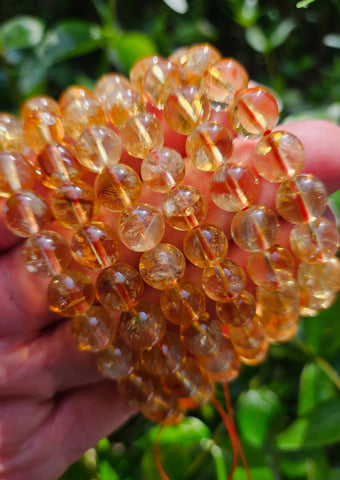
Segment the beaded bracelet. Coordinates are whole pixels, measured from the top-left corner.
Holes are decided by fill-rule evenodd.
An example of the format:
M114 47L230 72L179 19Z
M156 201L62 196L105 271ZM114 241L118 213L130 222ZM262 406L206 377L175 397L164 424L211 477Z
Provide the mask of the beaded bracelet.
M81 86L73 86L64 91L58 102L47 96L30 97L22 106L19 119L7 113L0 114L0 195L7 198L3 211L3 220L10 231L27 239L23 251L25 263L30 272L51 278L47 293L50 310L72 320L72 331L80 350L96 353L102 375L116 381L120 392L128 401L138 405L146 417L164 424L178 422L188 408L196 408L213 398L215 382L229 382L237 377L242 363L256 365L265 359L269 343L287 341L295 335L300 315L313 315L331 304L340 288L340 262L336 255L340 239L336 226L323 215L327 204L327 194L324 185L312 175L299 173L304 165L304 149L299 139L289 132L273 130L279 120L279 109L274 96L264 87L248 88L248 73L236 60L224 57L208 43L177 50L167 59L156 56L141 59L131 68L130 79L116 73L103 74L92 92ZM205 222L208 207L205 195L195 187L183 183L189 163L206 174L206 188L216 208L233 214L230 232L215 224ZM253 159L255 171L233 156L235 136L258 140ZM276 212L255 203L260 178L279 184L275 199ZM164 121L169 129L185 137L186 160L178 151L165 146ZM227 256L229 236L247 256L246 272ZM293 225L289 238L290 249L276 244L280 227L287 222ZM120 249L125 247L138 256L139 269L119 261ZM187 261L202 269L200 285L186 272ZM145 284L155 290L150 297L160 299L153 302L143 300ZM183 250L170 242L175 231L182 236ZM217 121L218 115L228 117L228 127ZM59 231L73 231L70 243ZM149 191L152 203L140 201ZM51 192L40 196L41 184ZM100 214L106 218L106 223L97 220ZM254 296L246 286L255 290Z

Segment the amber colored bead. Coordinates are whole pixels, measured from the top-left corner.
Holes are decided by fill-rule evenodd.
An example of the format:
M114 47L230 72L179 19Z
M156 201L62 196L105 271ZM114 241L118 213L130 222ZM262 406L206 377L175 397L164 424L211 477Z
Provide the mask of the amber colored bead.
M20 153L23 151L24 147L23 129L21 121L16 117L8 113L0 113L0 150L8 150L15 151Z
M221 59L221 55L219 51L209 43L203 43L194 45L188 49L182 57L181 64L184 70L187 75L189 83L200 83L202 77L205 71L211 66Z
M330 293L337 293L340 289L340 260L336 257L331 257L328 261L321 263L307 263L301 262L298 267L297 276L298 282L302 289L310 292L314 297L322 299L328 297Z
M51 200L51 205L52 211L55 217L64 227L69 228L77 229L82 225L90 222L96 219L99 211L99 205L92 187L83 181L78 180L71 183L67 183L59 187L54 193Z
M165 389L171 393L174 397L179 398L187 398L192 396L198 389L201 383L203 375L201 370L198 364L194 359L190 357L186 357L182 364L178 370L172 374L164 378L165 384Z
M277 218L273 212L264 206L252 205L246 210L238 212L233 218L231 225L231 232L234 242L242 249L249 252L265 250L271 247L277 238L279 225Z
M169 417L172 415L176 408L176 403L175 399L168 394L164 392L156 392L149 400L141 405L140 408L141 413L147 418L155 422L162 423Z
M131 250L139 252L143 252L151 249L157 245L162 239L165 227L162 214L154 207L148 204L141 203L128 209L121 213L117 223L117 228L118 234L122 242Z
M293 177L301 171L305 161L305 155L303 145L297 137L290 132L282 131L275 131L263 136L255 146L254 157L254 165L259 175L271 182L282 182L289 178Z
M105 104L110 101L110 97L118 90L122 89L129 89L131 86L129 79L123 75L118 73L106 73L101 76L96 83L94 87L94 95L102 105L105 109Z
M167 243L162 243L149 250L144 252L140 258L139 265L139 270L142 277L146 283L154 288L162 290L172 288L176 285L177 281L184 275L186 266L184 255L177 247Z
M143 80L145 75L149 68L153 66L158 64L162 60L163 60L161 56L157 55L147 56L140 59L135 62L131 68L129 72L129 76L131 84L139 93L144 94L143 89Z
M296 335L298 327L299 313L299 308L297 307L285 313L279 314L266 310L262 310L258 318L263 325L266 332L266 336L271 343L290 341Z
M55 142L61 142L64 137L64 127L60 115L49 111L33 111L25 120L23 125L25 142L30 149L36 152L40 151L48 144Z
M258 178L248 167L231 162L228 163L221 166L215 171L210 180L209 188L212 201L221 209L227 211L232 212L241 210L249 206L254 200L257 194L258 188Z
M71 253L70 248L67 242L59 233L52 231L39 231L38 233L26 240L23 251L24 262L27 270L40 276L51 277L59 273L67 268L71 259Z
M330 291L326 297L322 298L316 297L313 293L307 290L301 290L300 305L300 315L304 317L308 317L317 315L319 311L329 308L333 304L337 297L335 293Z
M115 320L112 313L101 306L95 305L84 313L73 318L71 324L71 332L77 343L78 347L81 351L98 352L108 347L115 338L118 326L118 321Z
M121 87L113 90L108 96L106 100L102 105L107 117L108 121L118 128L124 125L124 124L131 116L145 112L145 104L142 96L137 90L123 86Z
M202 371L202 375L201 382L197 390L194 391L190 397L184 398L177 398L177 404L179 408L195 409L199 408L205 404L205 403L209 402L214 392L214 383L208 374Z
M97 358L97 364L100 371L104 376L113 380L117 380L130 375L133 371L135 363L133 353L129 347L118 337L116 337L111 345L98 353Z
M198 321L193 322L191 325L182 327L181 332L181 339L186 349L195 355L207 355L218 348L222 338L222 327L220 322L213 317L211 317L207 314L203 314Z
M187 136L185 147L187 155L195 167L203 171L211 171L215 170L232 156L233 150L233 138L228 129L224 126L215 122L205 122L195 127L195 129Z
M163 127L157 117L152 114L146 113L139 113L129 118L121 128L120 133L122 143L129 154L138 158L144 158L152 149L160 147L163 145L164 137Z
M94 299L94 289L90 279L88 276L78 271L72 270L67 270L54 276L49 284L47 293L49 306L50 310L63 316L67 316L71 317L76 316L85 312L91 307Z
M239 297L245 287L245 275L242 269L234 262L230 260L223 260L218 266L207 267L203 270L202 281L202 287L208 297L219 302L229 302Z
M144 182L151 190L162 193L165 193L181 183L185 174L185 164L183 158L176 150L164 147L160 147L151 150L144 158L141 165L141 175Z
M167 223L174 228L180 230L190 230L204 221L207 211L207 206L205 198L202 193L192 186L186 185L182 185L175 189L168 192L163 202L163 214Z
M260 303L263 309L271 311L278 314L282 314L287 312L294 308L299 304L300 296L300 289L298 284L295 279L292 278L283 285L280 285L279 289L270 288L266 288L261 286L257 287L256 292L257 301Z
M167 332L159 343L157 343L150 349L143 350L142 357L143 364L146 370L155 375L162 376L170 375L179 369L184 359L185 351L181 342L177 335L171 332Z
M248 138L257 138L274 128L278 121L279 117L279 109L275 98L268 90L262 87L256 87L243 90L234 97L229 108L229 121L231 126L238 135Z
M322 217L314 221L306 224L298 224L293 227L290 234L290 245L293 252L299 259L307 263L324 262L330 259L336 252L339 246L339 233L335 224L326 218Z
M188 232L185 237L183 243L183 251L188 260L197 266L202 267L206 267L219 264L225 257L228 251L228 241L226 236L220 228L211 224L203 223Z
M225 324L237 327L241 327L245 325L254 318L255 313L256 309L256 300L252 294L245 290L238 298L228 303L224 302L216 302L216 313L221 322Z
M155 392L155 386L153 380L148 373L142 369L136 369L128 375L118 379L117 385L119 393L120 393L129 405L135 406L148 401L152 398Z
M239 356L242 363L249 365L257 365L265 360L268 350L268 342L264 328L256 316L254 319L247 323L247 325L242 327L235 327L229 326L228 331L230 338L236 352Z
M140 300L144 291L144 283L138 271L130 265L121 263L118 263L101 271L96 280L95 287L96 295L99 301L110 310L127 311L134 307Z
M19 153L12 151L0 151L0 197L9 197L14 193L18 193L23 190L30 190L34 185L36 178L35 171L32 165L28 162L24 156Z
M3 208L3 217L6 227L14 234L21 237L30 237L46 227L50 222L52 217L49 206L41 196L31 191L23 191L14 194L7 200Z
M113 165L119 162L121 154L121 147L119 138L113 130L104 126L95 125L88 128L81 134L76 143L75 147L77 154L78 161L87 169L93 172L98 173L102 172L105 167L109 168Z
M111 266L117 261L119 255L120 245L118 236L115 230L108 225L101 222L92 222L82 226L74 235L71 242L71 249L73 257L78 263L90 269L99 270Z
M157 306L148 302L141 302L128 312L124 312L121 314L120 325L120 334L126 343L133 349L139 350L152 347L162 340L166 329L166 320L162 313L161 309Z
M37 157L38 176L42 183L49 188L55 189L66 183L80 178L82 174L82 170L78 163L76 158L70 149L65 146L58 143L53 143L45 146L45 148L41 151Z
M95 183L95 192L99 202L103 206L108 210L120 212L128 208L137 203L141 195L142 189L142 184L139 176L132 168L124 164L117 164L105 169L97 176Z
M58 102L49 96L43 95L38 95L29 98L23 103L20 109L20 116L23 121L33 113L36 112L46 112L53 113L60 116L60 108Z
M171 322L178 325L189 325L193 322L198 320L205 310L206 306L205 296L203 292L194 282L184 279L180 279L174 288L162 292L160 300L160 306L165 317Z
M165 117L168 124L173 130L181 134L189 134L198 124L208 120L210 113L210 106L206 95L197 88L193 86L183 86L174 91L168 96L164 109Z
M236 93L246 88L248 84L249 77L247 72L243 66L239 62L232 58L224 58L211 65L205 72L201 81L201 88L208 98L213 109L218 111L221 110L227 110L230 103Z
M247 263L247 271L250 277L255 284L271 288L278 288L289 280L294 275L295 265L292 254L286 249L276 244L275 244L268 249L263 251L255 252L249 255Z

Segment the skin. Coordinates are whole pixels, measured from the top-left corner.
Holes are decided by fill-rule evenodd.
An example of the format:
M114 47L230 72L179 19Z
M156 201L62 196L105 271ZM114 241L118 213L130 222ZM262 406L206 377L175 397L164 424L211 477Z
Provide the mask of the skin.
M124 423L135 411L121 399L113 382L105 381L97 371L95 357L78 351L70 331L70 320L59 317L49 311L45 293L48 281L26 272L21 255L22 241L14 236L0 223L0 462L0 479L5 480L54 480L87 449ZM330 122L312 121L287 125L283 128L295 134L303 141L306 153L306 163L303 171L312 173L325 183L329 194L340 187L340 128ZM206 195L208 189L205 174L189 166L184 183L195 185ZM231 216L209 204L207 221L215 223L228 232ZM256 141L237 141L233 158L250 162ZM256 202L273 208L273 195L277 185L262 181ZM167 144L184 153L184 145L182 136L166 132ZM246 258L230 241L228 257L244 266ZM119 261L131 263L138 267L138 256L123 247ZM167 228L165 239L180 246L183 238L182 233ZM159 205L160 198L146 189L141 201L152 201ZM200 279L200 270L189 266L186 277ZM280 243L287 244L288 227L284 225L280 234ZM158 293L147 290L144 298L155 300ZM136 161L124 158L128 162L136 166Z

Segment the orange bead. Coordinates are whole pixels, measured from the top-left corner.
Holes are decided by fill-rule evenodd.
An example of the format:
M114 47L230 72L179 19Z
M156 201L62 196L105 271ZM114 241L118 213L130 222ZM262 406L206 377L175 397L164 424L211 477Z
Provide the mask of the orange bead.
M163 214L166 221L169 225L176 229L186 231L198 226L202 222L203 222L207 212L207 206L205 198L195 187L184 185L168 192L163 202Z
M21 121L13 115L6 113L0 113L0 150L6 150L15 151L20 153L23 151L24 147L23 129Z
M226 236L220 228L214 225L204 223L188 232L185 237L183 243L183 250L185 255L193 264L202 268L219 264L225 257L228 251L228 241Z
M104 376L116 381L121 378L126 377L132 373L134 368L134 360L133 353L129 347L118 337L116 337L111 345L98 353L97 358L97 364L100 371Z
M146 349L142 351L142 359L145 369L152 374L160 376L166 376L173 373L179 369L184 359L185 351L181 342L177 335L171 332L167 332L159 343L155 345L150 349Z
M140 113L133 116L129 117L121 128L120 133L122 143L129 154L138 158L144 158L152 149L160 147L163 145L164 137L163 127L157 117L148 113Z
M24 129L24 136L26 145L33 151L38 152L42 150L47 145L53 142L61 142L64 137L64 127L60 115L49 111L39 111L35 110L25 118L23 129Z
M194 45L188 49L182 57L181 64L188 77L188 81L191 83L199 83L203 75L207 69L221 59L221 55L219 51L209 43L203 43Z
M38 95L29 98L23 103L20 109L20 116L24 121L28 117L35 112L46 112L53 113L60 116L60 108L58 103L51 97L44 95Z
M63 184L80 178L82 174L82 170L70 148L67 147L58 143L53 143L45 146L45 148L37 155L38 170L37 170L39 178L43 184L49 188L55 189L63 185Z
M214 393L214 383L208 374L202 371L202 375L201 382L197 390L194 391L190 397L177 399L177 404L179 408L195 409L199 408L211 400L211 398Z
M279 289L270 288L266 288L261 286L257 287L256 294L257 300L261 305L263 309L271 311L278 314L283 314L297 307L299 303L300 297L300 289L298 284L295 279L292 278L283 285L280 286Z
M238 298L228 303L224 302L216 302L216 313L220 321L225 324L237 327L242 327L254 318L256 309L256 300L252 294L245 290Z
M328 261L321 263L310 263L312 264L301 262L299 265L297 275L298 282L302 289L307 290L314 296L321 299L328 298L330 293L337 293L340 289L340 260L336 257L331 257Z
M169 395L165 392L156 392L149 400L141 405L140 408L141 413L147 418L155 422L162 423L166 422L167 419L172 416L176 409L176 400Z
M255 284L271 288L280 288L280 285L284 284L294 275L295 267L293 256L291 254L287 249L275 244L267 250L255 252L249 255L247 263L247 271L250 277Z
M138 406L139 404L144 403L151 400L154 395L155 391L155 386L149 374L142 369L136 369L127 376L122 377L118 379L117 385L119 393L123 396L127 403L133 406Z
M36 178L35 171L33 167L26 159L23 155L13 151L0 151L0 196L9 198L14 193L18 193L23 190L30 190L34 185Z
M94 95L102 105L104 109L106 104L110 101L110 97L116 93L119 90L126 88L129 89L131 86L128 78L123 75L116 73L106 73L99 78L95 85L94 90Z
M260 314L258 318L263 325L266 332L266 336L271 343L283 342L291 340L296 335L298 327L299 313L299 308L297 307L285 313L279 314L266 310L261 310Z
M311 292L307 290L301 290L300 305L300 315L304 317L308 317L317 315L320 311L328 308L336 301L337 295L333 292L329 292L327 296L324 296L324 298L320 298L316 296Z
M268 352L268 342L265 330L259 321L256 316L255 318L242 327L235 327L229 326L228 331L230 338L236 352L239 356L242 363L249 365L257 365L262 362L263 362Z
M115 88L112 92L110 92L102 106L106 114L108 121L118 128L124 125L124 124L131 116L145 112L145 103L141 94L133 88L123 85L119 88Z
M151 190L162 193L165 193L181 183L185 174L185 164L183 159L179 153L176 150L164 147L160 147L151 150L143 159L141 167L141 175L144 182Z
M170 394L176 398L187 398L192 396L197 391L201 384L203 375L201 370L197 362L192 358L186 357L179 369L175 372L165 378L165 388Z
M138 60L131 68L129 73L130 81L132 85L140 94L144 95L143 88L143 80L145 75L149 68L153 66L158 64L162 60L163 60L161 56L157 55L150 56L144 57Z
M207 314L203 314L198 321L191 323L191 325L182 327L181 332L181 338L184 345L187 350L195 355L205 355L209 354L218 348L222 338L222 327L220 322L213 317L211 317Z
M237 264L230 260L223 260L219 265L215 266L207 267L203 270L202 281L202 287L207 296L212 299L219 302L229 302L238 298L241 294L245 287L245 275L242 269Z
M187 60L190 47L186 46L183 46L176 49L169 55L168 59L172 62L180 66L182 66Z

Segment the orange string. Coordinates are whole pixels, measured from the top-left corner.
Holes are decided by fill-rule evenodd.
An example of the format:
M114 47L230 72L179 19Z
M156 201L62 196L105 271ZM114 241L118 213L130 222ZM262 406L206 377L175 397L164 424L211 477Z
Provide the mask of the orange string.
M161 425L159 431L158 431L154 446L155 458L155 460L158 472L162 479L163 480L170 480L170 479L165 472L161 462L160 451L160 437L164 427L164 425Z

